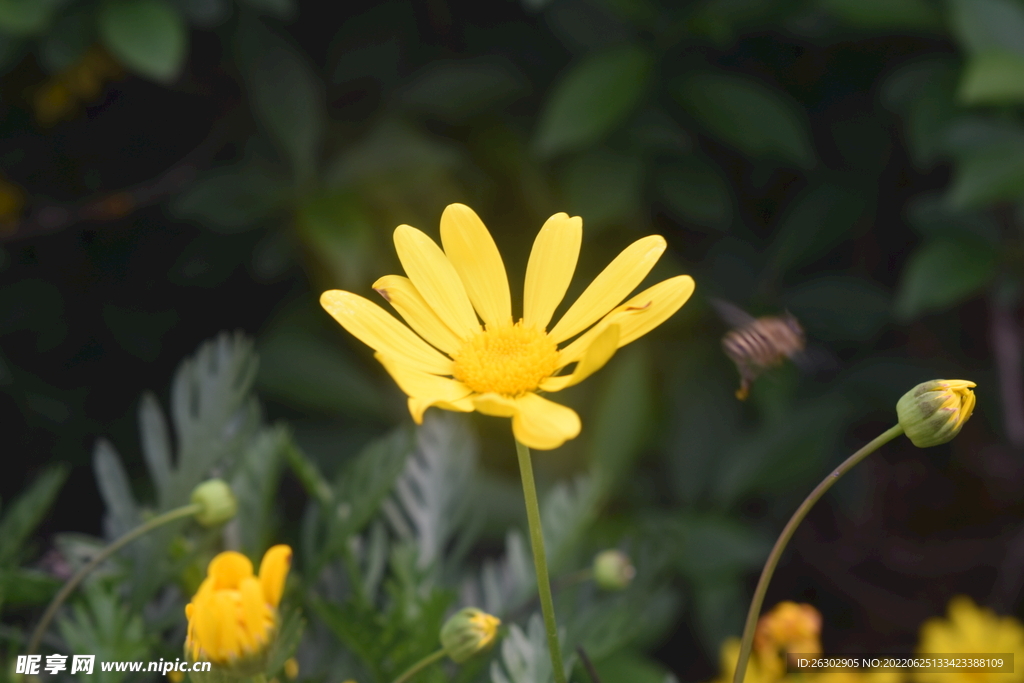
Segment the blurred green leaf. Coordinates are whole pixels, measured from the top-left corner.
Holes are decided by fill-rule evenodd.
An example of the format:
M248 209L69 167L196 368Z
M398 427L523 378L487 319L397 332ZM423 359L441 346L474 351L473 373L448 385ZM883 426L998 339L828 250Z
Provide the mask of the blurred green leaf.
M840 396L828 395L794 408L785 420L774 421L761 427L758 431L740 440L723 454L713 488L712 499L719 508L731 507L750 495L777 493L808 482L823 471L842 428L848 408Z
M131 69L142 75L161 82L169 82L179 74L187 56L188 32L184 22L177 10L163 0L108 0L101 5L99 16L99 30L104 43L118 59Z
M440 566L445 560L445 550L467 519L471 499L465 494L472 486L477 464L478 446L464 419L448 412L428 411L422 424L416 428L415 450L404 460L404 470L394 483L392 497L382 508L398 537L415 545L417 552L417 569L422 570ZM373 507L365 506L369 515L376 509L376 500ZM408 447L403 440L399 448ZM380 464L373 464L374 469L380 469Z
M970 56L965 68L958 93L959 99L968 104L1010 104L1024 101L1024 54L998 50L990 50Z
M389 415L383 394L363 365L357 362L336 343L332 343L318 334L315 316L323 314L322 309L310 307L297 307L283 313L270 324L261 336L259 342L260 363L258 382L261 389L277 399L302 408L330 414L344 413L367 419L379 420Z
M962 237L977 238L994 245L999 242L1001 231L996 219L990 211L953 207L939 191L919 195L908 201L906 209L907 220L916 232L924 238L949 237L957 239Z
M39 55L42 66L51 73L56 73L69 67L78 61L95 40L95 19L90 9L80 8L60 18L40 42Z
M966 119L951 127L944 146L957 158L953 181L948 191L949 201L956 207L969 207L1002 200L1013 200L1024 196L1024 129L1012 123L996 122L983 119Z
M190 23L201 29L212 29L222 24L231 16L233 3L229 0L177 0L178 5Z
M552 661L548 650L543 622L540 614L536 613L530 617L525 631L516 624L512 624L499 646L500 657L496 657L491 661L490 676L491 683L552 683L554 676ZM575 654L566 650L563 644L564 669L567 679L570 675L575 659ZM559 640L564 642L564 633L559 632Z
M43 32L46 28L52 16L61 3L60 0L0 0L0 29L14 35L31 35Z
M870 30L897 29L921 29L931 31L941 28L943 21L937 9L925 0L901 0L894 2L887 0L820 0L820 5L847 24L859 28Z
M724 73L701 73L686 77L674 88L674 93L684 107L715 136L749 156L773 158L809 169L815 165L815 156L804 114L798 105L787 95L748 78Z
M882 98L887 107L902 114L910 152L916 164L926 167L934 161L942 149L945 131L956 115L955 95L959 76L959 65L944 57L915 61L899 69L883 83Z
M729 231L733 217L733 198L729 186L720 171L696 156L688 156L674 160L672 164L659 169L654 182L658 195L665 203L669 211L677 217L704 227L722 231Z
M292 447L288 430L282 424L260 431L242 455L230 484L238 503L239 538L242 551L251 557L260 557L265 550L273 544L275 503L285 449Z
M373 266L373 226L357 198L350 191L318 193L305 197L300 204L296 213L295 227L300 237L315 259L327 272L329 282L340 287L351 288L363 287L375 278L368 270Z
M653 422L654 402L649 352L643 343L635 343L631 347L618 353L616 359L607 370L592 419L592 428L588 435L591 468L599 495L608 496L626 480L642 450L649 440Z
M600 229L619 222L624 222L639 212L641 188L644 170L642 161L637 157L618 154L605 149L597 149L585 153L570 160L564 170L561 183L567 203L566 210L572 215L584 215L588 229Z
M495 57L476 58L433 62L412 78L410 83L402 89L397 98L409 109L426 114L451 123L461 122L487 108L509 103L528 93L530 89L530 83L515 66L506 60Z
M57 466L44 471L12 502L7 502L0 520L0 538L4 539L0 547L0 566L8 565L15 561L25 541L43 519L55 500L68 475L68 468L64 466Z
M542 112L534 143L537 150L546 156L582 148L600 140L623 122L636 107L646 92L652 67L652 58L638 46L626 45L591 54L569 68L550 92Z
M84 600L75 601L70 612L57 618L57 626L70 652L95 654L97 661L127 661L146 660L150 653L151 637L147 636L141 615L129 609L118 594L117 587L92 583L84 589ZM97 666L94 672L95 678L99 683L118 683L128 676L129 672L103 671Z
M334 546L346 542L351 535L360 531L378 511L379 507L391 491L415 446L413 436L409 429L399 428L386 437L374 441L341 470L335 481L335 493L336 509L332 511L330 537Z
M957 240L947 238L927 242L913 252L903 270L894 308L894 314L900 319L905 321L926 313L955 306L981 289L994 277L998 258L992 246L978 240L961 239Z
M255 167L246 165L221 169L200 178L172 202L171 209L178 216L198 221L204 226L226 234L250 229L263 219L287 197L285 185L281 180Z
M239 0L240 3L258 12L284 19L292 18L296 11L296 5L295 0Z
M888 320L891 309L890 297L886 290L869 280L848 276L824 276L799 285L783 295L786 308L800 320L811 338L827 341L844 341L867 342L879 333Z
M258 120L291 164L293 172L300 181L305 181L311 176L317 163L325 124L325 113L320 81L301 56L297 54L283 41L275 41L257 55L249 70L248 78L254 112Z
M1005 51L1024 56L1024 10L1019 3L1012 0L950 0L952 27L962 45L971 53L979 53L997 50Z
M676 681L675 677L666 671L662 665L638 653L627 651L622 651L595 663L595 668L601 677L602 683L615 683L619 682L640 683L672 683Z
M118 538L135 527L141 522L139 509L121 458L108 440L99 439L94 450L93 467L97 484L106 509L104 524L106 535L111 539Z
M771 544L761 535L740 522L724 516L712 515L698 515L678 517L677 535L672 541L677 550L677 562L683 574L692 580L703 581L729 575L736 576L758 567L765 561Z
M773 265L778 272L785 272L792 268L813 261L841 243L847 242L859 236L861 230L855 230L867 210L865 198L851 188L824 183L813 187L802 195L786 212L776 233L775 239L771 247Z
M29 605L40 605L49 602L64 583L50 575L38 570L22 568L0 568L0 603L14 606Z

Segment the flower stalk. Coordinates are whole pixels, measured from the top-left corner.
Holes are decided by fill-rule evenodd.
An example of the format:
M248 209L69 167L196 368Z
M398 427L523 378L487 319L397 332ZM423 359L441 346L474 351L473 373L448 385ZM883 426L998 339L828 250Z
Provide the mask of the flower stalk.
M126 533L102 549L90 562L85 565L71 578L64 585L51 601L31 637L26 652L30 655L35 653L49 624L62 604L90 573L103 562L126 545L153 530L176 520L193 516L202 512L207 508L201 503L192 503L171 510L153 518Z
M553 669L555 683L566 683L554 609L554 605L549 577L544 544L542 523L529 448L516 440L516 446L526 506L532 551L539 595L545 628Z
M782 554L797 528L818 500L848 471L880 447L904 433L904 428L899 424L884 432L848 458L815 487L791 517L775 543L764 566L754 593L745 623L739 655L732 683L743 683L751 651L757 623L769 583Z
M411 680L415 674L432 664L444 658L446 654L446 650L442 648L423 658L417 662L395 679L393 683L406 683Z

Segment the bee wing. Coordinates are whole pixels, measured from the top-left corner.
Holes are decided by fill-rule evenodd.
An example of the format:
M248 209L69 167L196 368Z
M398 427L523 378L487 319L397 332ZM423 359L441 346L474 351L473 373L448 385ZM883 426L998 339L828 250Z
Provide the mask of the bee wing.
M756 321L755 318L737 306L724 300L714 297L709 297L709 301L715 309L720 318L729 325L734 328L740 328L745 327Z

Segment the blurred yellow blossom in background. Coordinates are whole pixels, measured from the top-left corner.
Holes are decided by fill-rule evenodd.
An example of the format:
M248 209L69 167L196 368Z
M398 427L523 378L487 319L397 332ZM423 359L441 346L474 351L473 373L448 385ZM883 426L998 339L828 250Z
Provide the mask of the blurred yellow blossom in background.
M1024 680L1024 625L1014 617L996 615L991 609L980 607L968 596L956 596L949 603L947 617L935 617L922 624L917 652L923 654L957 654L1014 653L1013 673L991 672L964 672L960 673L916 672L912 678L917 683L1018 683Z

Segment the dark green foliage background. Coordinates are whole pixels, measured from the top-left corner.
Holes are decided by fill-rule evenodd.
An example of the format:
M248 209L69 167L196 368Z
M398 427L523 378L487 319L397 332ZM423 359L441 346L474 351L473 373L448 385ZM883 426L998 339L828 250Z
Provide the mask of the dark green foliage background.
M651 538L673 550L668 573L677 610L645 648L683 681L709 678L720 638L738 632L754 576L773 538L801 497L841 458L894 422L898 396L920 381L940 377L978 381L977 415L953 444L921 452L904 440L888 446L837 487L797 535L768 598L810 601L824 612L826 652L910 650L920 623L962 592L1005 613L1020 613L1024 568L1024 423L1020 320L1024 170L1024 4L1018 0L533 0L328 3L270 0L0 0L0 171L29 198L20 218L0 235L0 416L4 506L49 464L66 463L72 473L19 561L36 563L58 530L98 534L103 507L92 479L92 445L102 436L117 444L139 491L146 483L134 419L143 390L165 397L177 362L222 329L253 335L261 358L257 386L269 416L289 422L297 443L332 478L368 440L407 420L403 398L367 350L337 327L315 304L320 290L337 286L371 297L370 282L398 268L389 236L404 222L435 235L443 206L458 201L472 205L492 230L518 292L530 245L544 219L561 210L584 217L585 244L570 300L613 255L637 237L658 231L671 247L651 279L686 272L697 280L697 294L673 320L622 353L602 374L565 396L585 420L582 438L535 460L548 484L601 462L606 500L591 532L596 543ZM728 299L756 314L794 312L834 367L803 378L790 365L764 376L745 405L732 398L737 378L718 347L725 325L710 312L709 296ZM32 116L33 91L101 43L127 70L72 120L44 127ZM476 416L485 468L497 481L514 482L515 464L505 422ZM489 520L475 553L494 549L521 514L516 497L478 496ZM295 476L286 475L277 496L281 538L293 538L307 497Z

